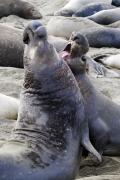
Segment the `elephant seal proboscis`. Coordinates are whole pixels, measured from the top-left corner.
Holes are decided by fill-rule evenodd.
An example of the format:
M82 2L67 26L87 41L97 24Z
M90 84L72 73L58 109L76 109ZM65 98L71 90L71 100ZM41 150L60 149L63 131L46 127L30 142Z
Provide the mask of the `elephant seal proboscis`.
M68 54L65 59L68 64L73 72L78 83L81 92L84 98L85 102L85 110L87 119L88 119L90 131L90 137L92 142L98 151L104 154L105 155L120 155L120 106L111 101L111 100L102 94L102 93L98 92L91 82L87 74L86 73L86 60L84 54L81 54L81 47L83 42L83 38L81 34L79 33L74 32L71 37L71 46L69 42L69 49L68 46L65 48L66 52L66 54ZM85 38L84 41L84 45L85 44L86 40ZM73 50L77 52L73 54Z
M0 18L5 16L12 15L17 15L23 18L28 19L38 19L42 18L42 16L40 12L34 7L34 5L26 1L22 0L1 0L0 3Z
M73 14L73 16L78 17L85 17L90 16L100 11L110 9L112 9L116 7L112 5L111 4L98 2L99 3L91 3L83 7L82 7Z
M24 31L23 40L26 45L24 53L24 65L25 75L23 87L20 99L20 107L17 122L11 138L0 146L0 179L9 180L27 180L25 179L34 180L72 180L75 178L79 165L79 161L82 150L81 146L85 147L94 154L101 160L101 157L93 147L89 140L88 123L84 116L84 106L83 99L76 81L71 71L66 62L62 59L60 59L55 49L47 40L47 33L45 28L39 23L32 21Z
M119 20L120 20L120 8L113 8L115 9L103 10L99 12L97 12L97 13L87 17L88 18L93 21L99 24L106 25L112 24L113 23ZM112 13L112 17L111 15Z

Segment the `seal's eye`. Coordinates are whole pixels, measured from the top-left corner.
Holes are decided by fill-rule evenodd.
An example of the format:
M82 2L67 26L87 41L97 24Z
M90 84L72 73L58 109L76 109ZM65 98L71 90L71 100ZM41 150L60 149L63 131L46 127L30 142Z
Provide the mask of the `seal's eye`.
M86 62L86 57L84 56L82 56L81 59L83 62Z
M73 41L78 40L79 40L79 37L78 36L74 36L73 39Z

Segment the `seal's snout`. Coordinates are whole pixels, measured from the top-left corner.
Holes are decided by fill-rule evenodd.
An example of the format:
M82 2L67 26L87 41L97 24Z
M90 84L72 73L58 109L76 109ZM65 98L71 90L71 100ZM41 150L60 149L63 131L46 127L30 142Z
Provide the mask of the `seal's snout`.
M46 40L47 36L47 32L45 27L43 26L41 26L37 28L35 32L37 36L41 39L45 38Z
M35 20L34 20L32 21L31 21L25 29L23 35L23 41L25 44L29 44L29 43L33 38L35 32L37 28L41 27L42 25L39 21Z

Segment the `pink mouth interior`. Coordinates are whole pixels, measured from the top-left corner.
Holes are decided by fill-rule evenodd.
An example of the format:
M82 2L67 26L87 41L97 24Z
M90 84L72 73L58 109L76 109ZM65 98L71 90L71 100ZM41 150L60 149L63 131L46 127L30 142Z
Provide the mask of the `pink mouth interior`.
M63 51L59 53L60 57L61 57L65 60L66 60L70 57L70 53L66 51Z
M64 50L59 53L59 56L63 58L65 60L69 59L70 57L71 43L68 43L66 47L65 46Z

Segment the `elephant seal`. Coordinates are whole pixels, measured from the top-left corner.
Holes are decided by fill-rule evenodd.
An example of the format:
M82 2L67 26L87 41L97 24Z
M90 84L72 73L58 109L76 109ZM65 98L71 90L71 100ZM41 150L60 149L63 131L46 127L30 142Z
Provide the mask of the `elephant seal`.
M94 56L95 61L97 61L107 66L108 67L112 67L118 69L120 69L120 63L119 58L120 60L120 54L113 54L115 55L107 54L103 54L99 55L95 57Z
M9 26L8 25L0 24L0 66L4 66L8 67L9 66L14 67L23 68L23 57L24 45L22 39L22 35L23 31L17 29Z
M86 17L94 14L100 11L110 9L112 9L116 7L112 5L111 4L98 2L99 3L91 3L83 7L82 7L73 14L73 17Z
M0 18L6 16L12 15L16 15L26 19L38 19L42 18L42 16L40 12L30 3L26 1L22 0L1 0L0 3Z
M99 24L106 25L111 24L119 20L120 20L120 8L114 8L116 9L103 10L99 12L98 12L95 14L88 17L87 18ZM112 17L111 15L112 13Z
M5 95L0 93L0 120L9 119L17 120L15 119L17 119L19 104L19 100L15 98L8 96Z
M120 28L120 20L118 21L117 21L111 24L107 25L107 27L118 28Z
M51 18L47 25L47 30L49 35L51 35L59 37L63 37L69 39L73 31L78 31L80 30L94 27L94 28L98 27L102 27L102 26L88 19L87 19L80 17L66 17L60 16L62 17L58 16L60 17L54 16L56 17Z
M88 4L92 3L96 3L100 1L98 0L70 0L65 6L58 11L55 12L54 15L61 16L72 16L72 14L73 14L80 8L87 5ZM110 3L112 2L109 0L101 0L101 2L105 2Z
M118 28L108 28L101 27L99 28L93 28L83 29L79 31L80 33L81 34L87 37L89 44L92 47L98 47L96 48L105 47L112 47L119 48L120 46L120 29Z
M82 146L87 147L100 158L102 158L93 147L89 141L88 124L87 119L84 118L84 106L83 99L76 81L71 71L66 62L62 59L60 59L55 49L47 40L47 33L45 27L39 24L34 23L34 21L24 30L23 40L26 45L24 53L24 65L25 75L23 87L20 99L20 107L17 122L11 138L6 142L2 142L0 149L0 179L9 180L24 180L28 178L30 180L34 179L37 180L73 180L76 176L79 165L79 161L82 150Z
M97 150L105 155L120 155L120 106L116 104L109 99L105 96L102 93L98 92L89 79L89 78L86 72L86 59L83 52L82 54L81 52L81 48L83 41L83 36L79 33L74 32L71 37L71 46L69 43L69 49L68 46L65 49L68 54L68 55L65 59L74 74L75 77L77 81L81 92L84 98L85 102L85 106L86 118L88 119L89 125L90 135L91 141L94 145ZM84 44L86 44L88 40L84 39ZM76 53L72 54L73 50L75 52L76 50Z
M120 6L120 0L112 0L112 3L111 4L118 7Z

